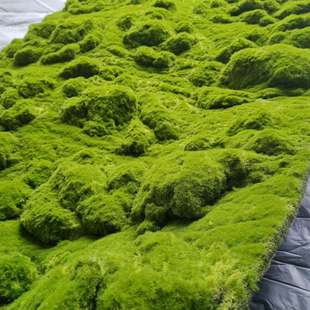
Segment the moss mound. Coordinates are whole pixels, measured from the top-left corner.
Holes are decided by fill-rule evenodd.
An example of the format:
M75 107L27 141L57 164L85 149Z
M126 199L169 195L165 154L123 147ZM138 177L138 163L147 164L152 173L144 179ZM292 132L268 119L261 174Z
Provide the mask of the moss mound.
M132 30L124 36L123 42L127 46L132 48L137 47L142 45L151 46L157 46L161 43L165 41L169 36L169 32L165 26L161 22L155 21L150 21L150 22L137 26L137 28Z
M163 159L152 169L147 177L146 183L141 185L141 189L138 193L132 215L134 219L154 221L157 224L162 225L166 223L169 218L190 219L195 219L201 217L207 208L207 205L213 204L221 195L225 190L225 185L226 179L220 165L204 156L204 153L187 153L180 157ZM163 167L161 170L157 167Z
M273 45L273 46L254 49L246 49L235 54L225 69L221 78L222 83L232 88L240 89L264 83L266 86L284 88L309 88L310 84L309 76L310 68L308 64L310 55L305 50L305 52L290 46L282 45Z
M75 238L79 235L81 231L81 227L79 222L75 215L71 211L63 209L54 201L38 200L37 199L37 203L44 202L44 205L36 205L25 210L21 217L21 223L24 229L32 236L44 244L54 244L62 240L67 239L71 239Z
M37 271L35 266L27 256L24 256L17 253L16 252L14 256L1 253L0 262L0 277L1 281L0 288L0 304L6 304L11 302L17 298L22 294L29 289L32 283L35 279L37 275Z

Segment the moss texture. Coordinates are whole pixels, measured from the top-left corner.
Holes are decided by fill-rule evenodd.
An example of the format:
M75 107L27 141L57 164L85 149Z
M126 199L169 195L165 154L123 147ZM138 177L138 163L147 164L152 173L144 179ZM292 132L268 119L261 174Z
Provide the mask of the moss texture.
M245 310L270 259L297 210L308 169L310 133L310 65L309 42L310 12L308 1L216 0L68 0L63 11L47 17L42 23L31 26L25 38L12 41L0 54L0 308L10 310L94 309L167 310Z

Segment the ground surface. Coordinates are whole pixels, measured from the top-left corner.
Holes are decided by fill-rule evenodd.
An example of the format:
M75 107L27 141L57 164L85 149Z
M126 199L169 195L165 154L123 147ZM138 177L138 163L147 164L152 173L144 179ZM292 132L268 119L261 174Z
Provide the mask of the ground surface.
M309 155L310 117L309 95L310 81L310 6L308 1L260 1L256 0L230 1L107 0L101 1L67 1L64 12L57 13L31 28L25 39L13 41L0 55L0 279L0 303L4 309L183 309L246 309L250 297L296 211L307 172Z

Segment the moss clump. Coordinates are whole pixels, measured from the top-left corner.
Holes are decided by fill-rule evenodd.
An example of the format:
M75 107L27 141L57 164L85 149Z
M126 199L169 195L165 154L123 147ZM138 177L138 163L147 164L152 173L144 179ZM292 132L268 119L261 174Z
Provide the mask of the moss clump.
M146 67L151 67L162 70L169 68L172 64L174 60L174 58L172 54L168 52L158 52L153 49L149 47L139 47L134 57L135 62L140 65Z
M77 78L71 79L65 82L62 89L64 96L68 98L76 97L80 96L87 86L87 80L83 77L79 77Z
M19 95L17 90L16 89L17 88L12 88L7 88L0 96L0 103L3 107L7 109L12 107L17 101L19 99Z
M110 195L100 194L99 195L95 195L83 201L79 206L77 210L83 226L86 231L90 234L99 236L103 236L120 231L126 225L127 221L126 214L120 200L116 197Z
M107 182L107 190L110 192L114 192L118 190L123 190L127 192L132 194L136 194L139 189L141 183L145 172L147 170L147 166L140 162L133 162L129 164L123 164L118 166L110 171Z
M174 120L165 113L165 110L160 107L153 107L149 109L145 109L142 113L141 118L144 124L148 126L149 128L153 129L156 137L159 141L163 141L174 140L178 139L179 134L178 129Z
M48 160L40 159L38 160L33 160L29 166L26 173L23 178L24 182L29 186L34 189L37 188L44 183L47 182L52 173L53 169L53 164Z
M162 8L168 10L175 10L176 8L176 6L174 2L170 0L156 0L153 6L155 7Z
M185 32L182 32L172 37L165 42L165 48L176 55L179 55L185 52L190 50L195 41L193 37L189 34Z
M17 87L19 95L24 98L31 98L43 93L48 90L52 90L53 89L55 85L53 81L54 80L46 79L39 79L31 77L27 77L29 78L24 78L21 82Z
M88 173L91 166L88 165L76 164L70 162L59 166L55 173L50 181L52 189L57 192L58 201L62 207L74 211L77 207L80 202L102 189L104 183L104 179L101 171L96 167L92 167L92 173Z
M81 232L81 226L75 214L68 210L61 208L57 201L54 197L50 197L51 194L47 193L40 193L30 198L28 206L21 216L21 224L24 229L37 240L45 244L54 244L65 239L72 239L78 237Z
M28 124L35 119L35 116L31 110L26 106L21 103L15 105L11 108L4 111L4 112L0 113L0 125L6 130L15 130L20 127L24 125Z
M257 24L261 26L266 26L275 22L275 19L273 18L269 15L263 10L254 10L252 11L251 11L241 15L241 20L249 24Z
M14 56L14 65L19 67L24 66L37 62L42 55L43 53L41 49L30 47L26 47L16 52Z
M214 61L209 61L202 64L199 67L194 69L191 74L189 79L193 84L194 85L199 87L204 86L210 86L216 83L219 77L220 73L222 69L222 64L218 62Z
M69 64L61 71L60 76L61 77L65 79L75 78L78 77L82 77L89 78L95 75L98 75L100 71L100 67L97 61L84 57L80 57Z
M276 43L283 43L290 44L296 47L301 48L310 48L310 41L309 37L310 33L310 29L309 28L305 28L303 29L299 29L293 30L289 32L277 32L272 35L269 40L269 43L275 44Z
M30 193L29 187L24 183L19 180L13 181L1 181L0 184L0 221L16 218L20 215Z
M51 38L51 42L56 43L67 44L76 43L82 40L86 35L93 27L93 23L91 21L87 21L83 23L78 25L79 24L64 24L58 25L56 29L53 32Z
M117 25L120 29L124 31L128 31L133 25L133 20L132 16L124 15L126 16L123 16L118 20Z
M70 61L74 59L76 55L79 51L79 45L72 44L72 45L65 46L58 51L56 52L47 54L42 57L41 62L46 65L49 64L61 63Z
M288 88L310 88L310 67L309 63L310 55L307 51L302 51L294 47L278 44L280 45L276 45L259 48L246 49L235 54L223 72L221 79L222 83L232 88L239 89L248 87L260 84L264 84L271 87Z
M7 58L13 59L16 52L21 50L24 46L24 43L22 39L13 39L10 44L3 49L4 52Z
M299 16L295 15L289 16L281 21L281 22L277 24L276 30L281 31L290 31L296 29L302 29L310 26L310 16L309 14L307 15L303 15Z
M128 127L127 132L125 136L125 141L121 145L116 151L117 153L122 155L129 156L137 157L145 153L150 145L155 142L155 137L153 132L141 122L137 120L133 120Z
M121 125L130 121L137 108L136 99L131 89L119 86L115 86L109 87L102 88L102 87L90 89L86 95L80 99L71 101L63 110L61 116L62 121L69 124L82 127L85 121L97 121L105 123L112 127Z
M26 37L27 38L31 37L32 36L36 36L45 39L49 39L56 27L57 26L53 23L45 22L47 23L36 24L30 25L29 31Z
M18 141L18 139L14 137L15 136L10 133L6 132L0 132L0 171L9 167L12 162L11 158L13 153L17 147Z
M254 130L262 130L266 128L267 127L272 127L275 122L274 119L269 113L263 111L248 116L245 118L246 117L241 117L235 121L235 122L229 129L227 133L230 135L234 135L243 130L253 129Z
M289 1L285 3L282 8L275 13L275 17L282 19L290 15L299 15L303 14L308 13L310 12L310 6L308 2L308 1L289 2Z
M154 166L145 177L145 180L141 187L136 198L132 214L133 219L140 221L146 219L161 225L166 224L169 219L177 218L186 220L196 219L202 216L208 209L207 205L213 204L222 194L226 187L226 179L221 165L211 160L203 152L196 152L192 153L186 153L177 157L161 159L159 163Z
M181 33L183 32L188 33L192 33L194 31L193 26L191 23L187 22L180 22L176 25L175 30L176 33Z
M7 304L11 302L16 299L30 288L32 283L37 277L37 271L35 266L27 256L22 255L18 253L4 254L2 252L0 259L0 305Z
M285 135L279 131L275 129L271 129L267 128L256 132L250 131L242 131L233 137L231 145L235 148L242 148L247 150L251 150L261 154L272 156L285 155L292 155L296 153L297 147L297 143L291 139L287 139Z
M242 91L227 90L223 90L213 87L203 87L198 93L196 104L199 107L205 109L222 109L228 108L250 102L252 97L247 93Z
M137 47L142 45L151 46L157 46L166 40L169 36L169 32L165 26L161 22L157 21L150 21L138 26L133 29L127 34L124 37L123 41L125 45L131 48Z
M100 43L100 36L96 34L89 34L79 43L80 49L81 52L84 53L94 50Z
M234 40L230 45L222 49L217 56L216 59L217 60L221 62L225 63L229 62L230 59L233 54L243 49L248 48L253 48L257 46L252 42L248 40L243 38L239 38L239 39Z
M278 1L272 0L263 1L259 0L242 0L236 5L232 8L230 12L232 16L237 16L245 12L251 11L259 9L263 9L270 13L272 13L276 11L279 7Z
M207 137L203 136L198 136L193 138L192 137L191 141L186 144L184 148L185 151L201 151L206 150L212 148L213 144L213 141Z

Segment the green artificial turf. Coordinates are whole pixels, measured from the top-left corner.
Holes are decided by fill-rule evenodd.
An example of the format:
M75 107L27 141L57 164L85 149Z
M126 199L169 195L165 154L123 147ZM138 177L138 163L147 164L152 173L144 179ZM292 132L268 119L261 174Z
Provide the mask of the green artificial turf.
M310 53L309 49L310 9L308 1L260 0L68 0L64 10L47 17L42 23L32 26L24 39L13 40L0 54L0 308L11 310L89 309L108 310L220 310L247 309L249 301L273 254L296 213L308 170L310 133Z

